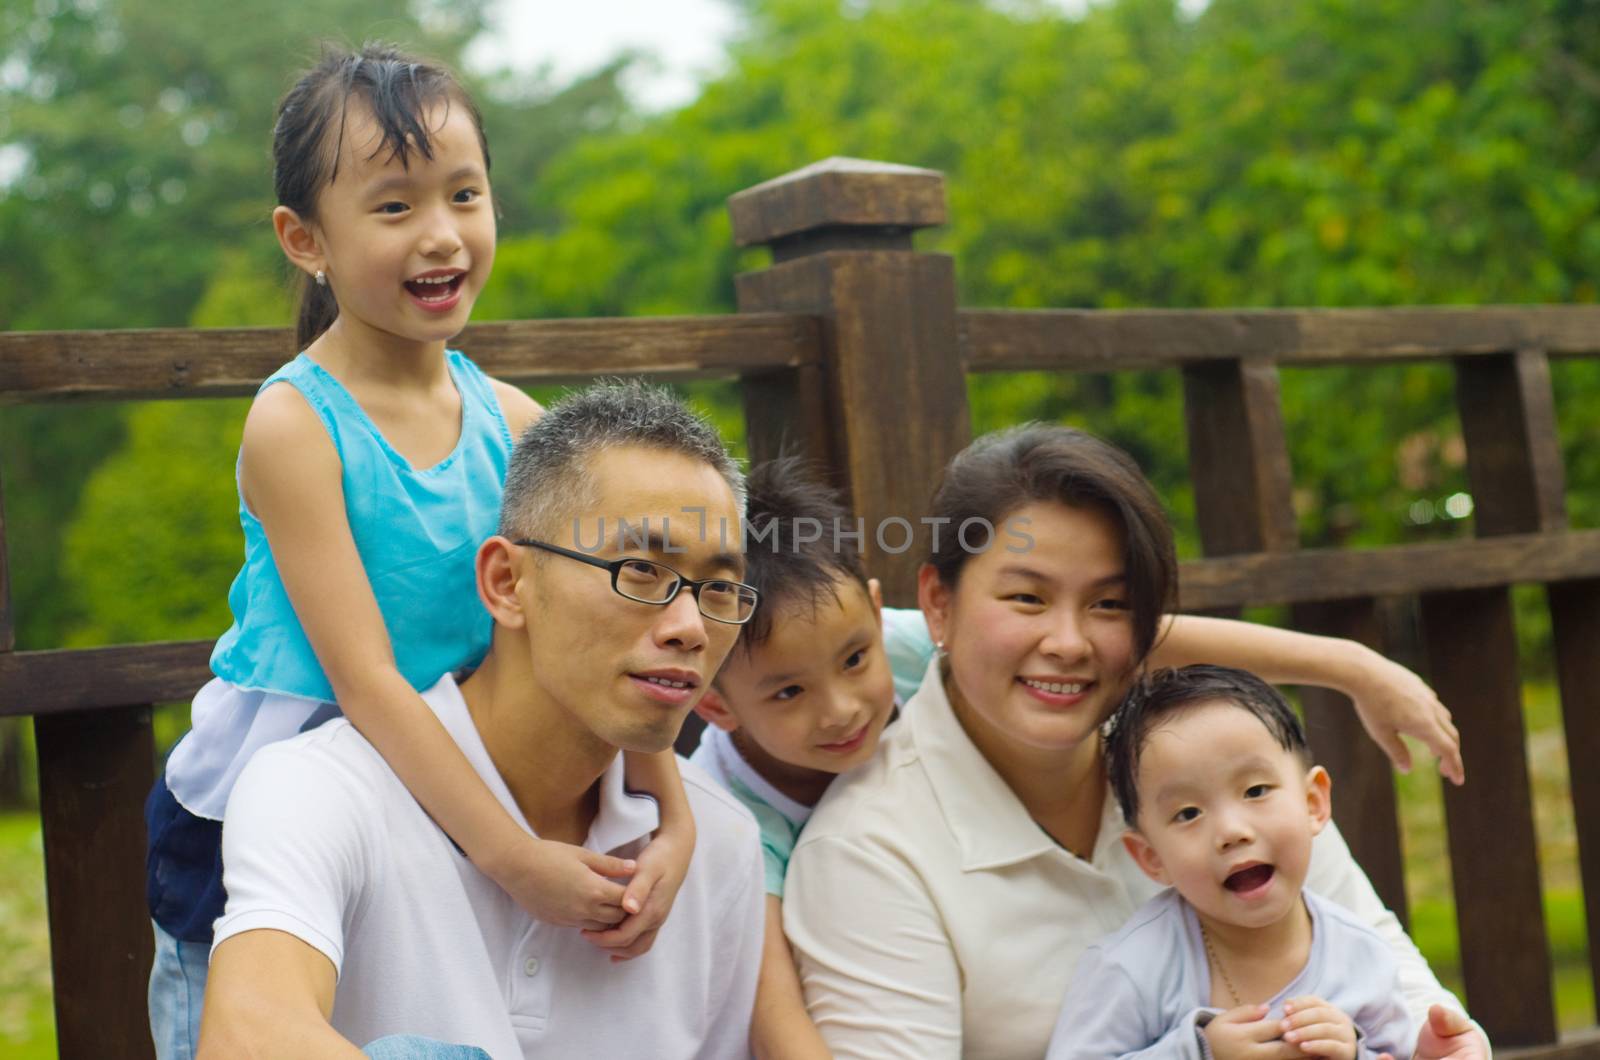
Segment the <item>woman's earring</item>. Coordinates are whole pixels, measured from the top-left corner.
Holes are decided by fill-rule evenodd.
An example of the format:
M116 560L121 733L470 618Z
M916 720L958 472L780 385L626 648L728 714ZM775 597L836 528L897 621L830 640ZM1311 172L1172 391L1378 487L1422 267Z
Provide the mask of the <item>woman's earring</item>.
M315 272L314 278L317 285L325 288L327 285L326 273L320 269Z
M935 642L936 654L941 658L948 657L948 652L942 639Z

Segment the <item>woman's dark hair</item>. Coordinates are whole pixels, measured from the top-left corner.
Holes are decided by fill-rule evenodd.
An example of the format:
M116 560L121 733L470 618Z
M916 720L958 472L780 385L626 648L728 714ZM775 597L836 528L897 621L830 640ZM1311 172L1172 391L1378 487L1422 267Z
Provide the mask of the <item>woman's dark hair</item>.
M466 109L476 128L487 171L489 152L480 113L453 74L443 66L413 58L388 43L368 42L355 52L327 45L320 61L299 79L278 105L273 137L274 187L277 201L308 221L316 220L316 199L323 186L336 180L351 98L359 96L371 111L382 137L373 154L387 150L406 168L412 150L431 160L434 152L425 119L432 106L459 104ZM331 291L306 277L296 329L297 348L303 349L333 323L339 309Z
M1151 732L1161 720L1206 703L1221 701L1236 706L1259 719L1280 747L1298 756L1307 769L1314 764L1301 723L1285 699L1269 684L1248 671L1212 665L1193 665L1181 668L1159 670L1134 685L1106 726L1103 750L1109 781L1127 825L1135 828L1140 802L1137 782L1139 762Z
M980 437L948 464L932 501L932 516L955 530L971 525L999 528L1020 509L1036 501L1104 511L1120 524L1123 540L1126 586L1132 617L1137 658L1143 660L1156 642L1162 615L1169 611L1176 591L1177 567L1171 529L1159 500L1133 459L1115 445L1071 427L1033 423L1020 425ZM996 530L987 530L984 545L976 545L977 534L949 533L937 535L929 559L944 586L954 591L966 562L985 547L997 546Z

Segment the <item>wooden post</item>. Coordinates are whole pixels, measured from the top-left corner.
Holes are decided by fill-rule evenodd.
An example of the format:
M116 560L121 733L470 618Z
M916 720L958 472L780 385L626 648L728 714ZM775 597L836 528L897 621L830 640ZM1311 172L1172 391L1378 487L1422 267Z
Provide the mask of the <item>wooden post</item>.
M1290 551L1298 548L1298 533L1292 502L1292 481L1276 366L1263 361L1223 360L1184 366L1183 377L1190 466L1202 545L1207 556ZM1404 924L1408 917L1393 778L1387 759L1364 731L1347 698L1328 689L1305 688L1302 693L1307 729L1315 754L1334 779L1334 815L1347 842L1381 898ZM1294 608L1294 625L1307 631L1353 639L1378 648L1379 626L1375 601L1365 598Z
M773 455L783 443L826 464L864 530L860 543L869 570L883 581L887 602L904 607L915 603L915 570L925 554L922 520L940 471L970 437L964 373L958 349L954 268L949 256L915 252L911 232L945 221L944 178L936 171L835 157L739 193L729 200L735 240L741 246L763 244L772 248L772 267L736 278L739 310L816 313L822 320L822 364L746 380L746 412L752 459Z
M1445 804L1468 1006L1498 1046L1537 1045L1556 1041L1556 1023L1522 715L1520 671L1508 588L1427 593L1422 600L1423 631L1433 682L1461 728L1468 783L1460 788L1445 786ZM1564 522L1564 497L1547 362L1542 353L1523 353L1456 358L1457 401L1467 448L1477 533L1482 536L1550 529Z
M154 748L148 707L130 707L35 717L58 1047L62 1060L112 1057L147 1060L155 1055L148 1022L147 987L153 959L153 936L145 900L143 802L153 782Z

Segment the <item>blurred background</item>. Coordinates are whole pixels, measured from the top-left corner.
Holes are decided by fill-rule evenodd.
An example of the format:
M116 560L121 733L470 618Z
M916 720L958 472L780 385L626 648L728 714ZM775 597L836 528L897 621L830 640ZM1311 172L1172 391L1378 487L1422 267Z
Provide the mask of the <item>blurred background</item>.
M501 219L497 265L474 319L732 312L732 276L765 260L733 249L724 202L732 192L837 153L937 168L947 174L951 223L918 243L954 255L964 305L1007 307L1224 307L1595 302L1600 268L1600 6L1592 0L590 0L582 4L481 0L0 0L0 330L289 324L290 276L272 237L269 144L272 107L324 39L350 44L381 37L457 66L485 112ZM226 590L243 554L232 474L245 403L216 401L0 408L0 458L19 650L216 636L227 627ZM1304 546L1367 545L1470 536L1473 512L1447 365L1284 370L1283 399ZM975 432L1034 417L1072 423L1106 435L1135 454L1171 508L1185 558L1197 554L1177 373L1011 374L971 382ZM30 725L0 720L0 1054L53 1056L48 954ZM1564 1026L1594 1022L1543 591L1516 593L1547 912ZM1400 779L1414 934L1447 980L1458 962L1437 782L1425 768ZM1573 526L1600 527L1600 360L1552 361ZM738 445L744 428L732 386L712 380L685 388ZM163 752L187 725L187 705L169 705L157 718ZM1404 660L1407 615L1395 619Z

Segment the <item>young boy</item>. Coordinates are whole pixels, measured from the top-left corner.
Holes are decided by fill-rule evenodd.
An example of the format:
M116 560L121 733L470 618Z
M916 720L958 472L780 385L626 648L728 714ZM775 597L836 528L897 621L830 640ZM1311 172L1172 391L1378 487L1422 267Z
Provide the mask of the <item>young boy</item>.
M788 860L802 826L833 777L870 759L895 706L897 687L908 694L922 679L933 650L921 612L883 609L877 581L867 578L858 553L833 531L854 526L830 491L810 480L797 460L781 459L754 468L747 480L745 580L761 593L761 604L695 710L709 723L693 759L753 811L760 827L766 874L766 939L752 1031L752 1048L758 1059L831 1056L806 1013L798 977L782 928L781 899Z
M1119 930L1086 951L1075 973L1048 1052L1049 1060L1134 1056L1232 1058L1303 1055L1351 1060L1386 1054L1410 1058L1417 1036L1404 1007L1390 948L1377 933L1336 905L1303 889L1313 837L1325 827L1331 811L1329 775L1312 761L1300 722L1272 686L1244 671L1210 665L1158 671L1134 689L1113 718L1105 742L1106 771L1129 829L1123 843L1146 875L1171 887L1148 902Z

